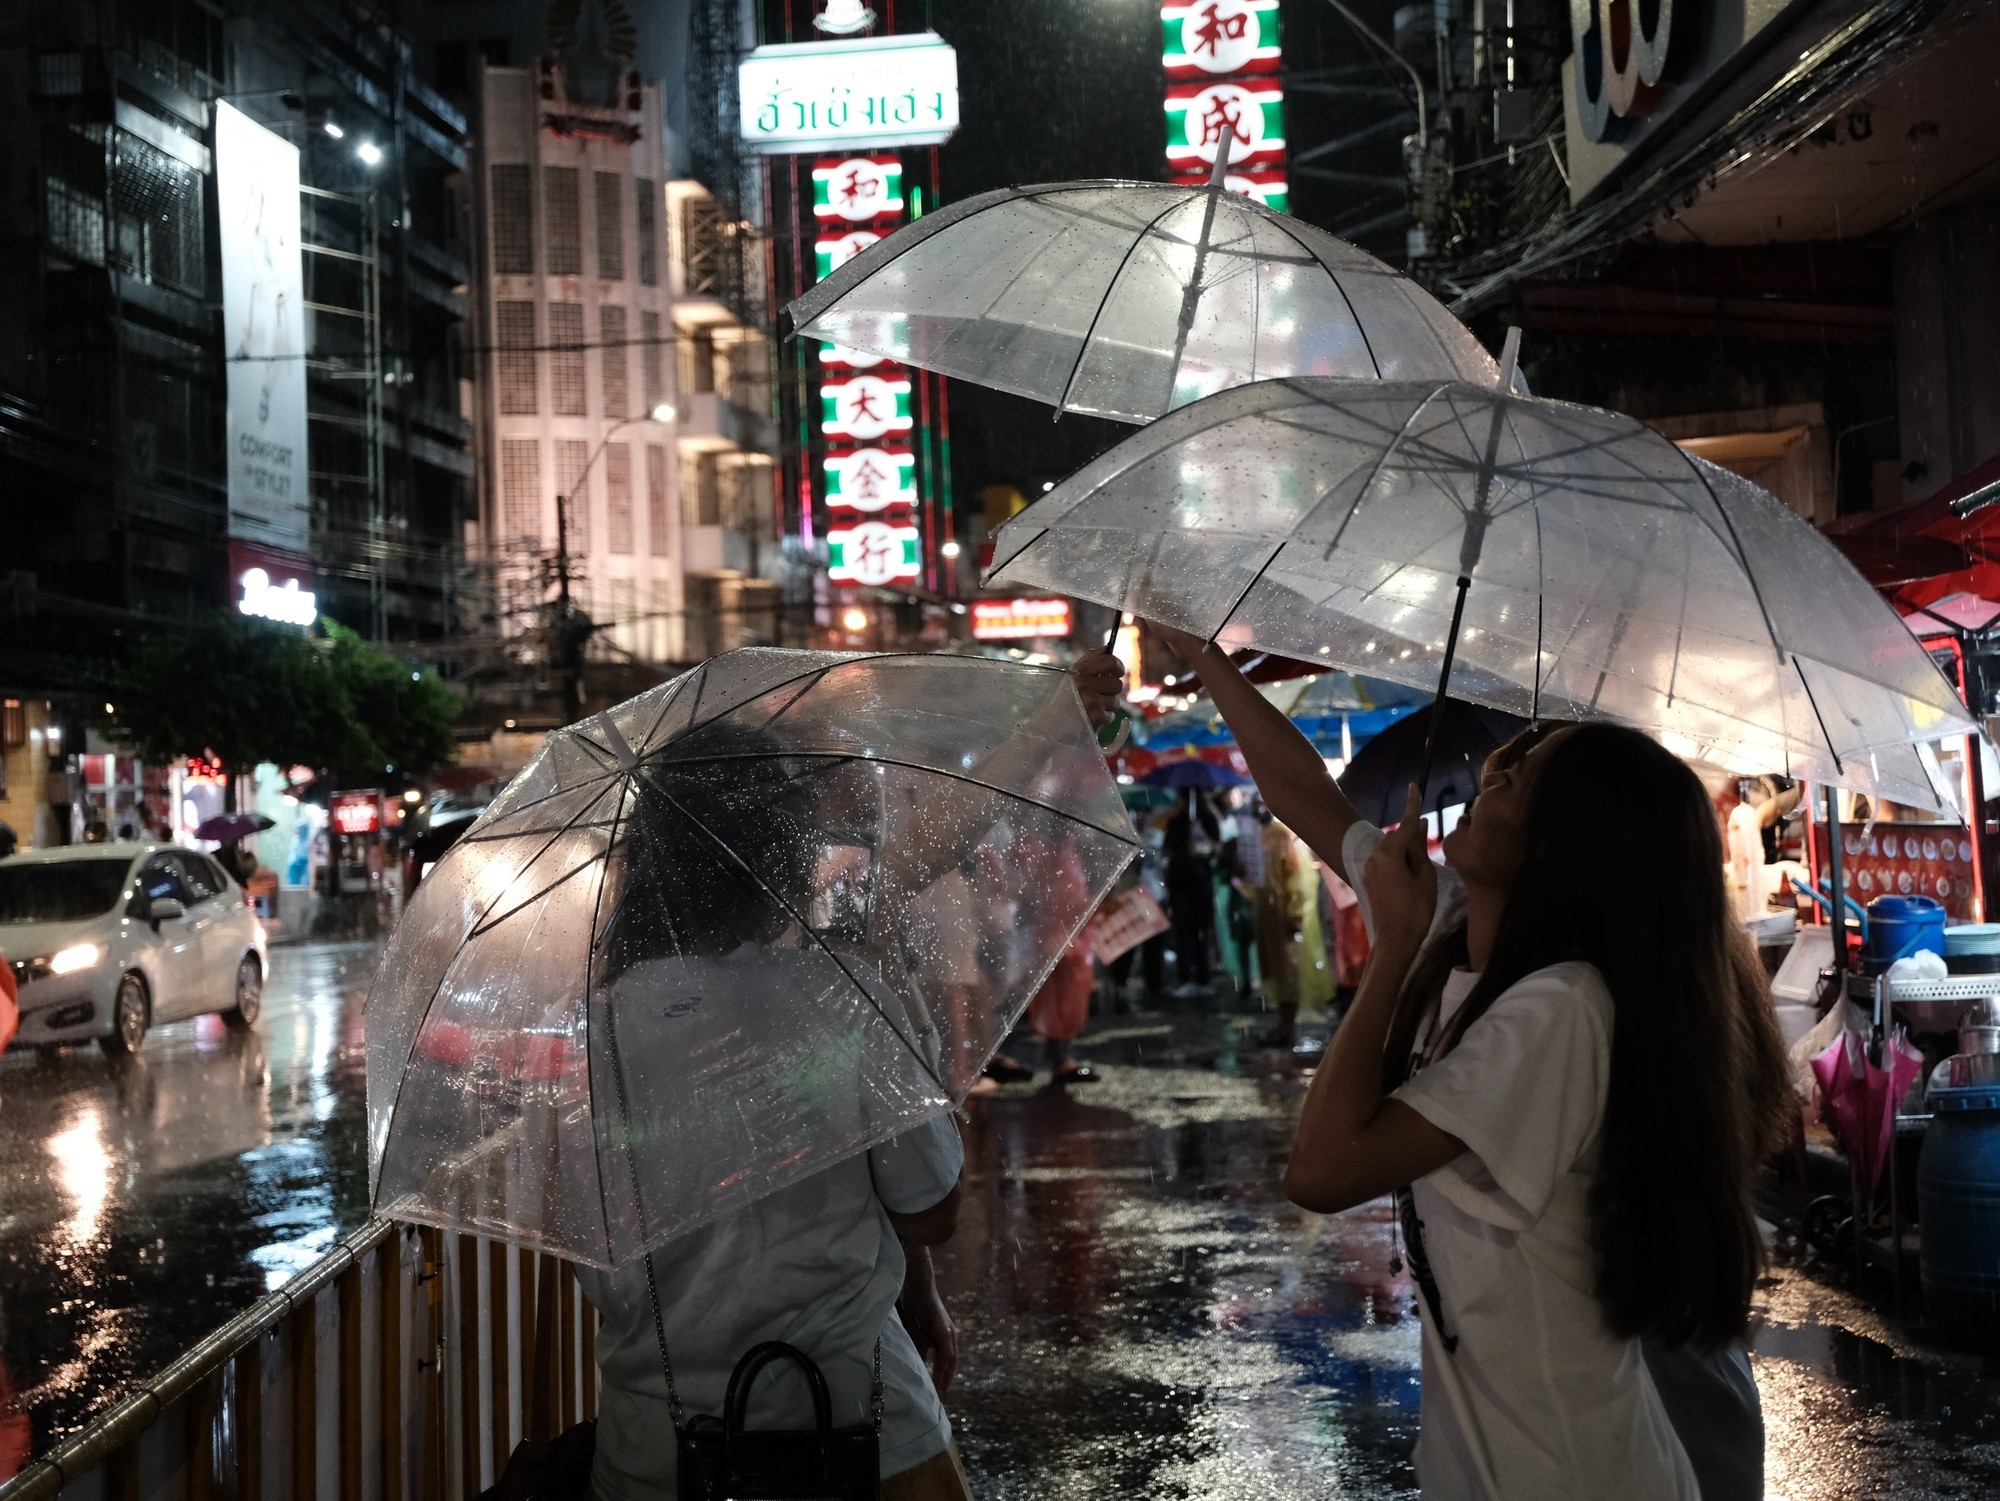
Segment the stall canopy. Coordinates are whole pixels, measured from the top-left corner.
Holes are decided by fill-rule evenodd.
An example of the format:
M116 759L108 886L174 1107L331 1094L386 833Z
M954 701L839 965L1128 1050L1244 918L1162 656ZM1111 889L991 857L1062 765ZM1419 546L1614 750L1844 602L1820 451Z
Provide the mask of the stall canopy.
M2000 455L1996 455L1914 506L1841 518L1825 528L1829 536L1870 582L1883 592L1920 635L1942 630L1973 631L2000 622Z

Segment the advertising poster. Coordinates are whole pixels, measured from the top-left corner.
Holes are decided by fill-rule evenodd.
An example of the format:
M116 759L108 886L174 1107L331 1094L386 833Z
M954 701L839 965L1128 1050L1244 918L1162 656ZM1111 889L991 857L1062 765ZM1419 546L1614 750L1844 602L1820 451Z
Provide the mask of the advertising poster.
M302 554L308 549L307 412L298 149L225 103L217 103L215 147L226 369L229 535Z

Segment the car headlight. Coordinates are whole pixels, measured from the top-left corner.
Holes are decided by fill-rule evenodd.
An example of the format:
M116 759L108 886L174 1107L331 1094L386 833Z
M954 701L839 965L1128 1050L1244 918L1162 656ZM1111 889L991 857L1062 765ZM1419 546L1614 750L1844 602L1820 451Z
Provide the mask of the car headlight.
M55 953L48 959L49 971L55 975L65 975L94 966L104 957L104 948L91 942L71 946Z

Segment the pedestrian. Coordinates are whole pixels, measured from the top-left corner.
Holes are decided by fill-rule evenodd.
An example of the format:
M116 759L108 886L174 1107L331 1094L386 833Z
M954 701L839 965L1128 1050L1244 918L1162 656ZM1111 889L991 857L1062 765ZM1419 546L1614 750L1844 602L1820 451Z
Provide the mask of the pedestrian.
M14 829L4 822L0 822L0 859L6 858L15 853L18 846L18 837Z
M1178 979L1175 995L1184 999L1208 993L1212 985L1211 947L1215 912L1211 858L1220 836L1219 819L1196 790L1188 789L1184 802L1167 821L1164 835L1165 879Z
M1783 1052L1761 973L1729 911L1716 822L1698 778L1652 739L1612 725L1535 726L1493 756L1476 806L1445 841L1445 868L1430 862L1416 788L1399 829L1387 836L1358 818L1310 745L1215 651L1168 634L1198 665L1273 809L1361 894L1375 949L1359 990L1307 1092L1284 1186L1305 1208L1331 1213L1394 1191L1423 1311L1424 1402L1416 1465L1427 1496L1730 1501L1762 1495L1762 1418L1742 1343L1763 1251L1749 1197L1756 1168L1782 1137L1790 1106ZM1613 880L1601 856L1601 809L1620 807L1624 848Z

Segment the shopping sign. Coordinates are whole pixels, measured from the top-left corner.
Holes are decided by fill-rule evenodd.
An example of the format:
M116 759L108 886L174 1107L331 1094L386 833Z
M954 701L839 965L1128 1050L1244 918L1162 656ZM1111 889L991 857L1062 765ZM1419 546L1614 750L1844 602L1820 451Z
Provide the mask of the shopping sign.
M1213 166L1225 134L1235 135L1230 154L1231 165L1245 168L1282 162L1285 149L1282 86L1274 79L1254 78L1239 82L1170 84L1165 98L1168 129L1167 159L1171 169L1182 170L1198 165Z
M370 791L335 793L331 800L329 816L333 829L341 835L361 835L378 833L382 825L382 814L379 793Z
M1279 0L1171 0L1161 6L1164 40L1164 63L1169 79L1275 72L1280 68Z
M907 434L912 430L911 383L907 376L890 379L872 375L859 375L842 382L829 382L821 386L822 433L831 438L844 438L864 443L891 434Z
M1014 640L1068 637L1072 629L1071 603L1066 597L974 601L971 606L971 633L976 640Z
M873 513L897 506L913 507L919 502L915 476L916 459L914 453L869 446L842 453L829 453L823 462L827 506Z
M900 217L906 208L902 194L902 164L894 155L822 161L813 168L814 212L816 220L863 224L887 217Z
M949 139L959 124L959 94L955 51L934 32L759 46L739 63L739 135L746 148L756 154L787 154L828 150L939 144Z
M838 236L815 239L815 252L817 276L822 280L864 250L883 238L882 233L872 230L854 230Z
M871 520L849 527L835 527L828 530L829 578L835 582L878 587L921 577L919 531L914 525L894 526Z
M1225 174L1225 189L1249 198L1274 212L1283 213L1288 211L1288 176L1283 169L1263 168L1242 172L1230 171ZM1171 180L1183 186L1206 186L1211 175L1208 168L1171 172Z

